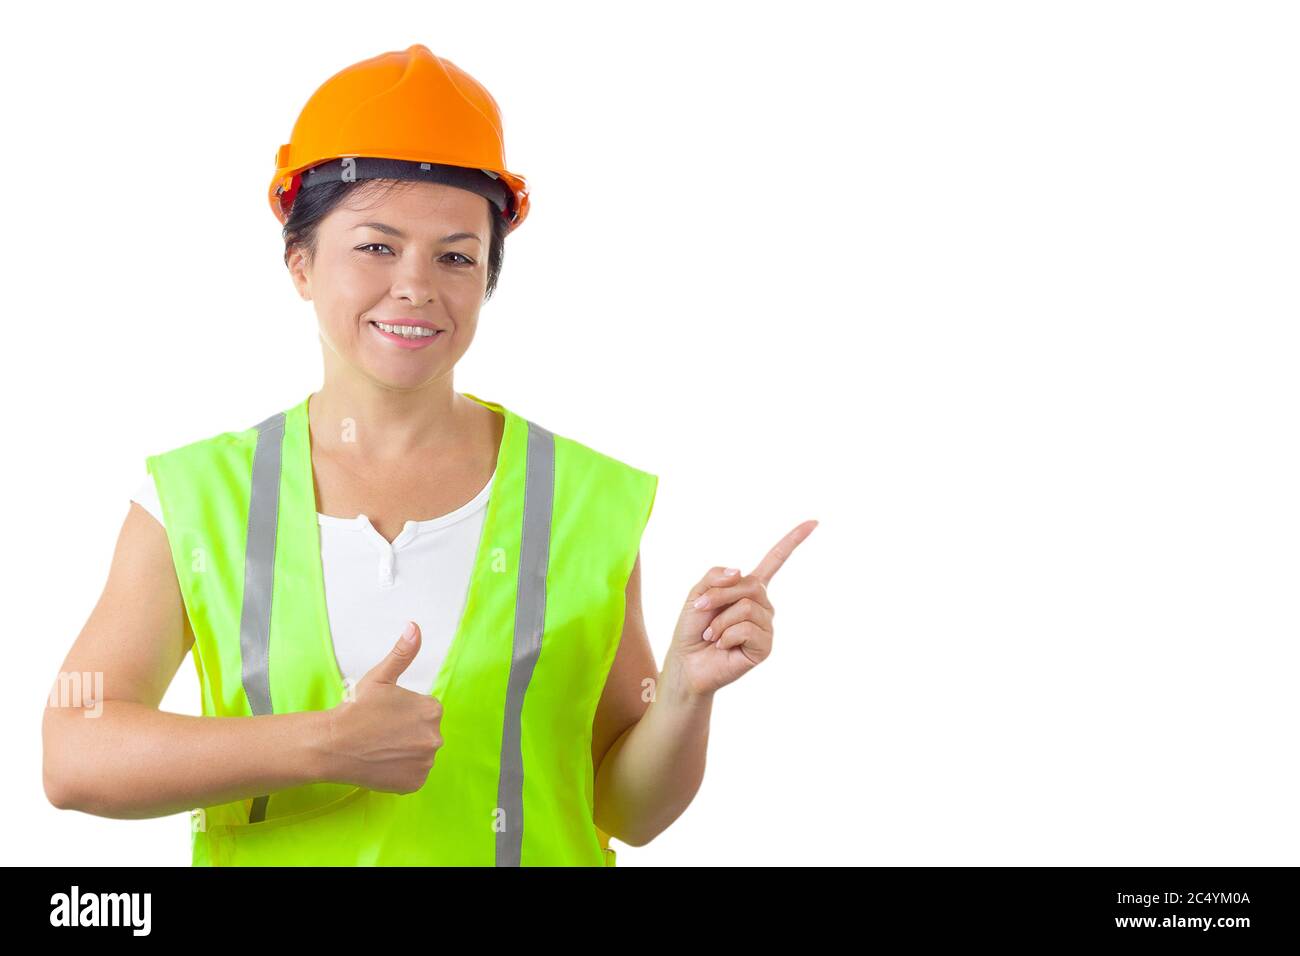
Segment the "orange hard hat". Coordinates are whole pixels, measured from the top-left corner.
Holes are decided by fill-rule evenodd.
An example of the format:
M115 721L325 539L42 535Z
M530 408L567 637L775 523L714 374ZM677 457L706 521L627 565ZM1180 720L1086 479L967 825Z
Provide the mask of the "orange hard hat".
M340 179L331 160L342 160L350 173L341 178L356 178L356 163L345 158L360 157L403 162L373 163L365 175L389 175L388 171L412 165L400 178L427 178L470 188L492 198L493 188L503 196L497 205L512 231L523 222L530 206L525 178L506 169L500 108L484 86L447 59L436 56L424 45L415 44L402 51L387 52L347 67L325 81L308 100L293 127L289 143L279 146L269 198L274 215L284 225L307 170L317 166L327 179ZM439 175L439 170L468 178Z

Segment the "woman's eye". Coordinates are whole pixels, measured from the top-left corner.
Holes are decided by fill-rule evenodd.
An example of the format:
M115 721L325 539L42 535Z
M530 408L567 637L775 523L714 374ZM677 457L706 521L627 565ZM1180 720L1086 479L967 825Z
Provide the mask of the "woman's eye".
M387 250L387 254L392 255L393 253L390 247L382 243L369 243L356 248L360 251L364 251L370 254L375 255L382 254L369 251L375 249L380 249ZM474 265L474 261L463 254L456 252L446 254L450 256L460 257L455 264L460 265L470 266Z

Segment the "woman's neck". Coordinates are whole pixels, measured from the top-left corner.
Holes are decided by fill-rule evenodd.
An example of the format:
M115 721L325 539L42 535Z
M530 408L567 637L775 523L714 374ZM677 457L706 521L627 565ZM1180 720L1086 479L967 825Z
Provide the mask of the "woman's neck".
M356 385L335 380L327 381L308 400L308 417L314 446L328 454L362 459L372 465L464 447L472 438L477 418L468 406L474 403L456 394L449 379L437 381L424 388L407 390L386 389L370 383Z

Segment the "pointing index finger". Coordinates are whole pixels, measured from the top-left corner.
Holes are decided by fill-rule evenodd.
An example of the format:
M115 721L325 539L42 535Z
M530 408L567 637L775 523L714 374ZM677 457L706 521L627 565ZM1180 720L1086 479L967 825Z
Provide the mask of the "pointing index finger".
M756 577L766 586L798 545L806 539L819 522L816 520L804 521L780 540L767 554L751 574Z

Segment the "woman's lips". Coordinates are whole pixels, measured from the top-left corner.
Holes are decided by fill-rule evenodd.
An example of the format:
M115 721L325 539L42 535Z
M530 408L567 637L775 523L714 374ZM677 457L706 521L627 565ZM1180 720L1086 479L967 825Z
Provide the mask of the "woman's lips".
M369 325L377 335L399 347L407 349L419 349L440 341L445 332L440 330L431 336L407 337L388 332L371 321Z

